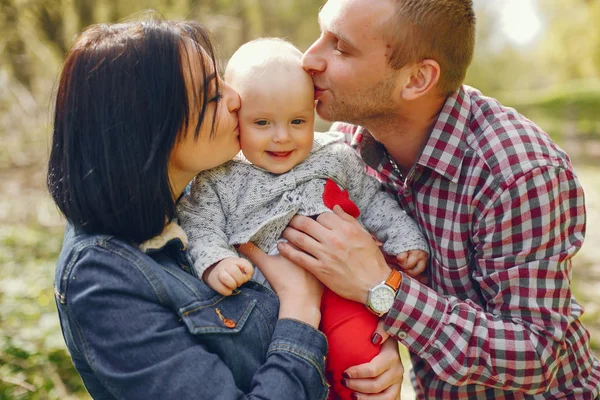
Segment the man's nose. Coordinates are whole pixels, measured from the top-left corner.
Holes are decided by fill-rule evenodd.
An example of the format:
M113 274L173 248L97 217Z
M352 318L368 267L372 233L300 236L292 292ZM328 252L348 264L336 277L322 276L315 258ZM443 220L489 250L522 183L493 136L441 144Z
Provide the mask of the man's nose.
M322 55L321 40L319 39L316 41L307 49L302 58L302 66L308 73L312 74L322 72L326 69L326 61Z

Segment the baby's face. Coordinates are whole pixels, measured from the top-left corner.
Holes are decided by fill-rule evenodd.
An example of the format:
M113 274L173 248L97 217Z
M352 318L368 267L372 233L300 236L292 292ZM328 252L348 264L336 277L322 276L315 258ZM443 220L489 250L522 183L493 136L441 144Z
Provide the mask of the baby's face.
M282 81L275 79L264 84L256 83L250 85L240 92L242 103L239 113L240 135L241 148L245 157L253 164L275 174L281 174L289 171L308 156L313 146L314 130L314 88L311 81L295 80L290 79Z

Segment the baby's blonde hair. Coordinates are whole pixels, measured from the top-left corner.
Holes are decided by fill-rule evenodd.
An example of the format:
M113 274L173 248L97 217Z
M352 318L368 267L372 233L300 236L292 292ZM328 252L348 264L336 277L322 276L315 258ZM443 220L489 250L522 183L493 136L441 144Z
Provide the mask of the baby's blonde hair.
M284 39L278 38L259 38L246 43L239 48L232 56L227 65L224 77L226 81L231 84L234 79L246 77L250 79L257 79L267 74L271 75L276 72L292 72L294 68L301 68L302 52L291 43Z

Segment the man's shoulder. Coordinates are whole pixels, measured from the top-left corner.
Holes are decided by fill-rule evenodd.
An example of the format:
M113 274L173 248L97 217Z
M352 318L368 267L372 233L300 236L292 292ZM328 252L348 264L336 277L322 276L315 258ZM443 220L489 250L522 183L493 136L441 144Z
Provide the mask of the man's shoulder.
M521 114L516 109L503 105L494 98L485 96L474 88L465 87L465 94L471 99L469 128L465 138L467 146L484 159L490 168L505 173L524 172L530 168L549 164L565 166L570 166L570 161L567 155L542 128Z
M341 132L335 131L329 131L325 132L315 132L314 135L313 147L313 151L328 147L333 144L340 143L344 143L344 136Z
M330 131L322 133L315 131L315 138L312 151L310 157L312 158L316 157L322 160L326 160L333 157L342 161L346 161L350 157L358 157L354 149L349 144L342 133L338 131Z
M343 139L347 144L351 144L353 139L355 135L361 128L360 126L344 122L334 122L330 128L330 132L336 132L343 135Z
M465 86L465 95L469 97L470 108L469 135L471 140L477 140L482 144L496 140L495 137L504 136L511 137L513 136L528 137L534 136L546 141L551 141L550 137L540 127L513 108L502 104L497 99L486 96L476 89Z
M338 177L355 171L364 169L364 164L353 148L346 143L339 132L329 132L323 133L315 133L315 144L309 156L301 163L296 168L297 171L312 171L316 172L320 175L324 174L333 177Z
M330 128L330 131L339 132L343 134L353 134L357 132L360 127L357 125L352 124L344 122L336 121L338 122L333 122Z

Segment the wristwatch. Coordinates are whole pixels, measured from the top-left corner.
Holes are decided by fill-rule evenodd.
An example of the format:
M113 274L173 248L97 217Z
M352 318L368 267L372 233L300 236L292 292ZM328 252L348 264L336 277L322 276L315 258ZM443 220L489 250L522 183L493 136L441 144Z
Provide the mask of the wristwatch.
M394 302L395 297L402 280L402 274L396 270L392 270L390 274L386 280L375 286L370 289L368 294L366 306L372 312L380 317L387 313L391 308Z

